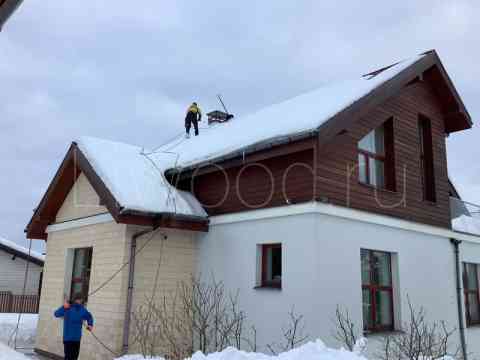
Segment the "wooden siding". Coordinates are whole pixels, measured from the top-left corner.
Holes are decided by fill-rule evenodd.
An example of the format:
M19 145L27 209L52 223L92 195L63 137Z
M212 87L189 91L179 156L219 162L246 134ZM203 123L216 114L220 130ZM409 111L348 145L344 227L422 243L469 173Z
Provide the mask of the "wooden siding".
M0 250L0 292L10 292L16 295L21 295L23 291L24 277L25 276L26 260L17 257L13 261L13 255L9 253ZM29 268L29 272L25 294L30 295L38 295L40 274L43 268L30 262Z
M317 164L317 182L318 196L327 198L329 202L340 205L447 228L450 227L449 193L444 122L441 105L427 83L415 82L401 91L398 95L366 114L343 136L319 153ZM396 192L378 190L358 183L357 160L357 142L372 129L380 125L393 116L396 184ZM432 128L436 203L431 203L423 200L422 180L420 165L420 147L418 129L419 113L431 119Z
M268 154L264 154L263 159L252 163L248 156L243 165L238 164L241 159L235 159L217 165L226 168L222 171L198 172L194 179L186 179L179 182L179 187L193 192L206 209L209 215L216 215L314 200L328 201L335 204L446 228L450 228L449 192L446 153L444 119L442 107L438 98L426 82L416 81L401 90L399 94L368 112L350 127L338 135L328 144L279 156L274 155L278 148L270 149L272 157L268 158ZM395 172L396 191L378 190L358 183L357 162L357 142L371 130L393 117ZM418 118L420 113L431 120L434 149L434 165L437 203L423 201L422 181L419 158ZM296 144L289 144L279 147L284 149L289 147L294 148ZM287 181L283 187L283 180L288 168ZM313 173L317 176L314 182Z
M247 161L244 165L227 168L223 171L212 172L194 177L193 181L189 179L179 184L182 189L192 191L210 215L215 215L275 206L285 205L288 200L291 204L313 200L314 191L313 146L311 149L255 162Z

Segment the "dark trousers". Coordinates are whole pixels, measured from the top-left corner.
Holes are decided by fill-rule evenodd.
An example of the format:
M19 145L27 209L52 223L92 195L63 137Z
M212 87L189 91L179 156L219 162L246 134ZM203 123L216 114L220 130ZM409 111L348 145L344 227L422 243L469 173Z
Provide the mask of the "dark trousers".
M199 133L198 126L197 114L192 112L189 112L186 117L185 122L186 133L189 135L192 124L192 122L195 130L195 135L196 137Z
M64 353L65 355L64 359L67 360L77 360L79 356L80 348L80 341L64 341Z

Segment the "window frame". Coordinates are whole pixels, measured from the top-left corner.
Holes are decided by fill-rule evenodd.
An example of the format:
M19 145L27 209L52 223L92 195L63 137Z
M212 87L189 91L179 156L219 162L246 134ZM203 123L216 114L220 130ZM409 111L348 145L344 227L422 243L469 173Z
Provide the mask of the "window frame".
M429 117L419 114L418 119L419 152L419 165L420 169L423 200L436 204L435 168L434 166L433 145L433 136L432 132L431 121Z
M371 303L371 319L368 320L374 325L368 328L364 325L369 324L363 318L363 329L364 333L370 333L389 332L395 330L394 290L392 266L392 253L386 251L374 250L362 248L361 251L361 261L363 261L362 257L364 252L368 252L370 267L369 265L370 270L369 274L370 284L364 284L362 275L362 300L363 298L363 291L367 289L370 293ZM379 253L388 255L389 261L389 266L388 273L390 286L380 285L375 283L374 278L373 253ZM376 293L380 291L389 292L391 315L391 323L387 326L377 326L376 323L377 314ZM363 299L362 301L362 307L363 305Z
M265 288L269 288L282 289L282 282L283 272L282 270L283 264L282 243L274 243L270 244L260 244L261 250L261 278L260 287ZM280 263L282 275L280 281L273 281L267 279L268 269L268 261L267 263L268 251L270 249L277 249L280 248L281 258L281 263Z
M476 295L478 304L478 308L477 310L480 315L480 286L479 279L480 281L479 273L480 265L475 263L464 262L463 265L463 277L462 275L463 281L464 294L465 308L465 314L467 325L468 327L480 325L480 317L479 315L479 320L473 321L471 320L469 295L474 294ZM470 266L474 266L477 274L477 289L470 289L468 285L469 281L467 267Z
M88 296L90 284L92 266L93 258L93 247L83 247L79 248L73 248L72 268L70 270L71 275L70 282L70 299L80 292L74 290L74 284L82 283L80 293L85 303L88 301ZM81 251L87 251L86 260L87 258L87 263L82 265L87 268L83 270L80 278L74 276L74 274L77 258L77 254Z
M358 180L360 184L373 187L377 189L392 191L396 191L395 159L394 148L394 118L391 117L377 127L371 130L357 141L357 159L356 159L358 167ZM383 153L374 153L370 151L362 149L359 146L362 139L380 127L383 127ZM370 159L383 162L383 186L373 184L370 175ZM362 181L360 178L360 162L359 157L362 156L365 163L366 181Z

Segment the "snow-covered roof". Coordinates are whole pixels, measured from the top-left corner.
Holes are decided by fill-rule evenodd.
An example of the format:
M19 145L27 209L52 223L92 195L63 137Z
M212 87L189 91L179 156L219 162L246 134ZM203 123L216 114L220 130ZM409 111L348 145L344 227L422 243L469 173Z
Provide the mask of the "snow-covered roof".
M462 215L452 220L452 228L454 231L476 235L480 236L480 220L479 218L466 215Z
M370 93L381 85L421 59L427 55L420 55L408 60L403 61L381 72L375 76L362 76L349 80L332 83L274 105L269 106L249 115L236 117L230 121L200 129L200 136L194 137L187 140L182 136L161 146L150 156L162 169L177 167L187 167L215 159L260 143L277 141L283 138L304 134L314 131L338 113Z
M6 239L0 237L0 245L2 245L11 249L22 253L27 256L34 258L43 262L45 261L45 256L37 252L36 252L32 250L29 254L29 249L19 245L16 243Z
M191 193L179 190L169 184L164 175L164 167L160 167L146 156L142 155L142 148L136 146L89 137L83 137L77 141L77 145L98 175L123 209L136 211L154 213L171 213L188 216L207 217L206 213L201 205Z
M274 143L284 139L312 133L334 116L357 101L371 93L375 89L424 57L421 55L399 63L373 76L362 76L352 80L342 81L324 86L312 91L263 109L250 115L238 117L228 122L202 128L199 136L187 139L182 135L152 151L145 150L141 147L89 137L80 138L77 142L78 146L115 198L124 209L155 213L171 213L206 217L206 213L200 204L190 193L178 190L169 184L164 175L166 171L177 168L185 168L217 159L261 143L269 142Z

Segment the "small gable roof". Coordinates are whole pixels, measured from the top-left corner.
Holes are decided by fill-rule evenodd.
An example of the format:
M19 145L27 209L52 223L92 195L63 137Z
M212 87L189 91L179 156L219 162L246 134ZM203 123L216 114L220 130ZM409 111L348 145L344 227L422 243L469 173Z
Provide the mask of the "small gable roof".
M44 266L45 256L34 251L28 249L13 242L4 238L0 237L0 250L8 253L40 266Z

